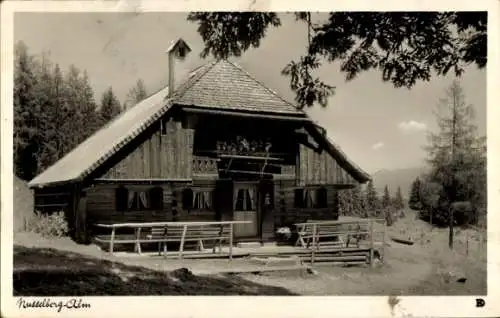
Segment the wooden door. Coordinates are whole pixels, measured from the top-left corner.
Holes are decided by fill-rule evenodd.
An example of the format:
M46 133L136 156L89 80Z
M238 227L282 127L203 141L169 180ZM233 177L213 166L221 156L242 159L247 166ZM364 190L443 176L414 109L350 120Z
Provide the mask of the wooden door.
M233 217L235 221L249 221L252 223L244 224L236 224L234 228L234 233L235 237L255 237L259 235L257 200L256 184L240 184L236 183L234 187L233 204L234 210Z

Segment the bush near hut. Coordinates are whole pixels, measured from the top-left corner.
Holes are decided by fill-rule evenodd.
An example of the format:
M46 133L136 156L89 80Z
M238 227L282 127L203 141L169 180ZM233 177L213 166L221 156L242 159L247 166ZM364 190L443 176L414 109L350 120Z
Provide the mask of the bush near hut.
M26 225L26 231L31 232L37 233L45 237L62 237L67 235L69 231L68 223L65 217L65 213L61 211L49 214L44 214L37 211L34 217L29 220Z

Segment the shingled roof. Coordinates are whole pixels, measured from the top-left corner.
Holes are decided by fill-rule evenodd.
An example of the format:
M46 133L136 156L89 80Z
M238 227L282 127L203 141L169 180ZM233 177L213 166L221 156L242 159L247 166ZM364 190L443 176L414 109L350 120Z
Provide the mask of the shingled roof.
M226 60L213 64L209 71L190 87L175 103L181 105L230 110L246 111L287 114L303 115L304 113L297 109L296 106L286 101L280 96L259 82L239 66Z
M283 115L297 115L306 116L303 112L255 79L240 67L226 59L205 64L191 72L186 80L180 84L170 98L168 95L168 87L163 88L131 108L122 113L75 148L54 164L37 176L29 183L30 187L44 186L73 181L79 181L85 178L104 162L165 114L174 104L184 106L194 106L214 109L272 113ZM330 146L330 150L336 150L331 154L337 156L341 155L348 171L352 171L354 176L361 182L369 180L370 176L357 167L342 153L340 149L325 138Z

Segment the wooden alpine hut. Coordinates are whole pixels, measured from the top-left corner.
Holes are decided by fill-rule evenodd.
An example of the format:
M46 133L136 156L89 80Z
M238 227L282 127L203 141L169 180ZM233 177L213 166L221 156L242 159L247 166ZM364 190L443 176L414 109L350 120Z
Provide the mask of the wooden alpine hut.
M369 180L370 176L353 163L340 148L327 137L325 130L314 123L306 114L255 79L242 68L227 60L212 61L192 71L184 82L174 86L173 58L185 56L190 50L184 41L178 40L169 48L169 85L153 94L132 108L125 111L31 181L28 186L34 189L35 210L64 209L76 237L87 238L100 232L94 224L105 224L146 222L249 221L233 226L234 241L273 241L277 228L309 220L334 220L338 218L338 192Z

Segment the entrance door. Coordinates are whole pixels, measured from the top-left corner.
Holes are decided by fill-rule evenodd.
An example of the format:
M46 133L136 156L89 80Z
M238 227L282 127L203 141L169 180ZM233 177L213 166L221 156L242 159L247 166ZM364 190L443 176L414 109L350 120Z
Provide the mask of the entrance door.
M240 184L236 183L234 187L234 197L233 195L234 212L233 216L235 221L249 221L252 223L244 224L235 224L234 229L234 233L235 237L255 237L259 235L257 200L256 184Z

